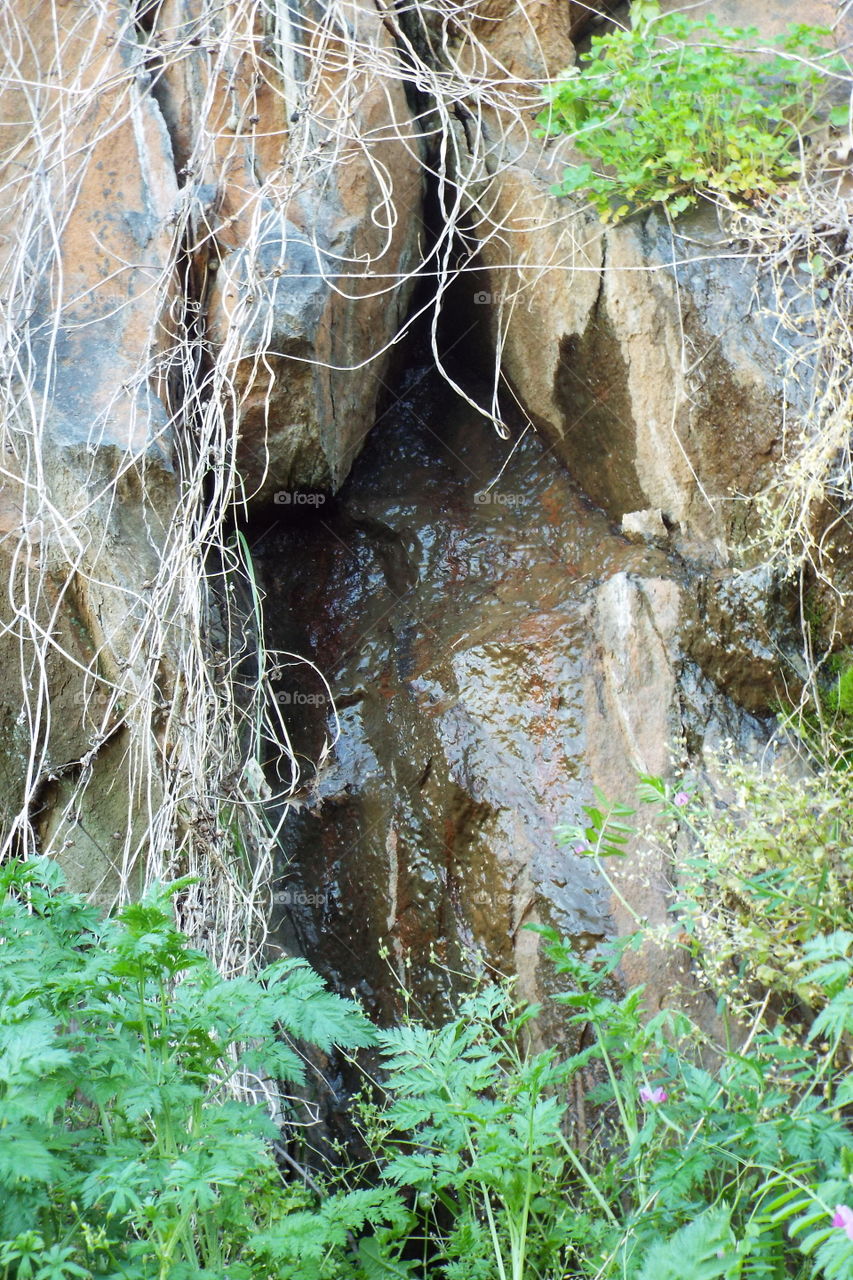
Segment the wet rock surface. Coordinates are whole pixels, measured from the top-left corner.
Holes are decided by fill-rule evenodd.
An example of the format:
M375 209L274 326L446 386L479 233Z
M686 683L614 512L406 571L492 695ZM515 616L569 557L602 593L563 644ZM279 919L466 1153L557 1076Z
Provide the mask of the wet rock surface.
M267 644L309 657L328 678L340 721L340 738L328 764L312 779L308 764L302 808L285 824L274 927L279 941L302 952L339 983L387 1014L394 1010L394 976L406 980L426 1009L437 1010L450 980L441 967L471 969L480 950L496 968L519 973L522 990L533 999L543 991L536 936L522 926L546 920L590 949L613 931L613 903L588 861L555 841L554 826L577 819L594 782L622 796L632 793L635 769L666 773L681 726L678 684L685 567L655 545L630 543L580 492L549 449L531 431L508 443L422 370L375 429L338 501L291 502L277 524L255 535L253 552L266 596ZM298 751L315 759L335 724L326 689L311 667L283 666L277 693ZM624 889L651 920L665 914L668 871L661 861ZM674 983L673 960L658 956L643 974L660 1000ZM707 708L717 697L706 681ZM740 730L746 720L729 707Z
M209 776L190 803L176 739L187 740L181 707L203 626L213 631L218 605L201 580L207 547L183 553L194 538L217 540L215 511L297 485L339 486L373 421L391 346L405 318L421 226L422 165L402 82L394 76L394 44L373 7L351 7L362 60L350 66L321 6L225 5L215 11L195 0L93 6L86 0L26 0L0 9L0 42L6 52L0 112L0 281L5 327L0 493L0 564L9 590L0 617L0 800L5 848L33 847L59 855L75 887L106 901L139 887L131 863L156 865L190 830L218 830ZM171 824L161 811L182 792ZM192 595L208 596L193 618Z
M812 374L807 353L791 377L785 364L815 339L814 308L794 287L778 299L769 274L748 246L734 243L726 215L705 201L671 225L659 211L640 211L617 226L603 226L582 198L556 197L553 190L566 168L586 161L565 136L545 139L518 129L502 132L493 120L482 133L457 129L459 178L472 174L469 211L484 270L475 287L488 308L493 340L502 353L502 370L545 439L553 446L586 493L616 519L636 510L660 508L683 555L725 566L760 529L760 516L746 498L760 491L778 470L786 427L809 412ZM712 12L729 24L756 27L769 39L793 21L832 26L838 48L849 45L851 16L838 15L829 0L814 0L802 10L789 1L775 6L710 1L691 7L691 17ZM482 35L486 49L499 59L504 47L499 23ZM556 73L542 50L530 79L544 82ZM780 310L796 317L794 325L779 325ZM631 22L626 5L618 10L616 22Z

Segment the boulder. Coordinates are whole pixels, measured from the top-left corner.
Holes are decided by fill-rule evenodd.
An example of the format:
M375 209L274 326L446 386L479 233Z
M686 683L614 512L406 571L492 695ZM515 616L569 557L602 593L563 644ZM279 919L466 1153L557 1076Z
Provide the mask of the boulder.
M517 163L501 172L482 251L492 306L491 325L503 344L503 369L535 423L591 498L617 519L637 510L660 509L684 555L727 563L731 543L756 531L745 498L769 479L780 455L784 416L805 405L808 389L785 381L772 312L769 282L738 260L710 209L687 216L674 229L655 211L610 229L551 195L547 175Z
M169 220L178 196L169 138L149 88L144 57L123 6L110 6L93 19L91 7L73 0L56 8L36 1L7 8L1 22L28 31L19 45L7 29L4 49L18 47L22 58L4 74L0 114L11 126L0 198L5 235L0 251L0 278L12 319L4 380L2 506L2 557L8 586L3 613L0 704L5 725L0 766L6 849L59 853L75 840L81 852L71 877L77 886L116 896L128 883L137 849L129 834L136 821L149 821L162 793L155 773L143 789L133 754L152 742L151 693L155 684L167 698L175 648L165 641L156 653L148 639L162 631L150 608L163 557L178 498L170 411L162 398L171 343L162 322L174 298L174 245ZM109 785L124 821L111 814L106 832L96 780ZM50 787L64 788L65 801L48 816Z
M225 847L233 837L218 826L220 802L241 790L240 696L225 677L230 645L244 665L250 603L220 608L205 571L221 572L222 523L236 500L262 502L294 489L335 488L347 472L375 415L390 350L403 324L422 228L420 154L390 37L373 8L355 6L342 24L309 0L301 10L231 3L214 11L192 0L136 5L117 0L95 11L83 0L26 0L0 13L5 49L19 51L0 84L4 153L0 282L9 308L0 525L9 591L3 613L0 778L7 849L61 853L75 885L108 899L138 888L140 870L156 875L184 836ZM215 681L204 673L220 648ZM226 744L215 737L231 715Z
M808 301L786 294L787 323L781 327L771 274L733 242L724 217L707 204L670 224L660 210L640 212L618 226L605 227L578 201L552 195L551 189L568 163L581 159L565 139L537 139L517 125L503 131L490 115L487 131L457 129L458 181L466 194L486 275L477 281L478 299L489 299L492 342L501 349L502 371L531 417L590 497L617 519L634 510L660 508L683 555L717 565L729 563L733 546L747 544L762 523L747 500L772 478L781 456L783 429L809 410L808 360L800 360L795 376L786 376L786 360L806 349L811 332ZM770 37L794 20L829 25L831 4L817 0L809 7L753 5L731 0L718 15L727 22L757 26ZM541 83L554 74L553 60L543 53L529 75ZM486 49L504 50L500 30L480 35ZM847 27L841 24L835 36L842 45Z
M157 91L181 167L194 185L197 202L193 284L206 318L215 393L232 415L240 490L247 501L259 505L293 489L336 489L344 479L374 419L393 346L403 327L423 236L421 152L388 31L374 8L357 2L337 16L309 0L300 7L277 6L275 22L264 18L262 6L227 5L213 13L196 0L165 0L155 23L162 44L184 40L183 57L164 60Z

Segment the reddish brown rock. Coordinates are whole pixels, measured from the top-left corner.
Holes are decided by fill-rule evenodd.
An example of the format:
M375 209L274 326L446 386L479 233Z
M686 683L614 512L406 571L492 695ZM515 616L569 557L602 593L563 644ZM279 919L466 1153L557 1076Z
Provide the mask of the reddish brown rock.
M178 158L194 180L200 204L195 259L197 285L203 293L218 395L228 399L235 421L239 482L248 501L263 502L291 488L336 489L347 473L374 418L391 347L403 324L423 233L421 157L388 31L373 7L353 5L351 38L345 42L332 17L308 2L299 12L280 5L277 12L287 29L265 23L260 8L229 4L212 16L201 5L169 0L158 16L157 27L165 44L191 30L198 42L164 68L159 96L170 124Z
M4 50L18 49L21 59L4 67L0 116L7 121L0 202L4 239L0 249L0 279L12 322L4 382L2 508L2 558L8 583L2 632L3 799L6 847L32 851L35 824L45 821L46 788L67 779L66 800L51 816L52 836L41 841L42 851L62 851L76 829L81 857L70 869L76 887L114 893L134 858L134 818L150 818L161 791L152 775L145 797L129 760L132 739L152 750L152 725L135 704L135 693L149 680L152 655L143 641L153 628L142 584L157 578L178 495L169 412L161 397L172 343L165 320L175 296L173 214L178 191L167 132L149 89L145 60L125 6L113 3L96 11L77 0L54 7L38 1L4 11ZM97 822L97 787L122 814L119 841L107 842ZM167 642L159 655L159 678L168 690L170 654ZM104 768L102 752L110 742L114 759Z

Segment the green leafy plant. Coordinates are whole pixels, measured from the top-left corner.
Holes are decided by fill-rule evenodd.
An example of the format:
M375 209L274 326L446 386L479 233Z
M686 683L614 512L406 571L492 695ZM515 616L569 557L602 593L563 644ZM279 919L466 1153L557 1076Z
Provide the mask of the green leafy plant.
M507 981L477 985L446 1024L433 1029L414 1021L375 1033L354 1004L331 995L303 961L282 959L253 977L224 980L176 927L172 911L188 881L162 888L107 921L64 888L56 865L39 859L0 870L0 1188L0 1277L9 1280L476 1280L853 1280L853 1150L843 1112L853 1100L845 1049L853 1032L853 927L811 934L801 942L801 985L821 993L807 1037L757 1022L732 1048L712 1043L679 1011L646 1012L641 987L618 991L620 958L640 935L589 956L548 928L536 927L563 988L555 995L577 1046L567 1057L531 1046L536 1006L519 1005ZM368 1163L282 1176L272 1146L281 1132L266 1107L237 1097L303 1076L301 1043L378 1047L383 1081L361 1100L356 1113L372 1155ZM599 859L625 852L632 811L597 794L580 833ZM698 799L646 778L646 793L675 815L698 810Z
M561 1131L567 1110L563 1085L567 1073L551 1052L525 1053L522 1029L535 1010L516 1008L506 984L484 987L462 1001L457 1017L435 1031L414 1022L379 1034L386 1082L382 1105L362 1107L362 1116L384 1180L413 1194L422 1259L406 1263L407 1272L467 1280L498 1276L503 1280L525 1280L530 1275L555 1273L571 1233L572 1214L567 1199L565 1140Z
M799 775L737 763L717 762L724 798L704 800L696 791L668 787L661 779L645 775L640 778L639 801L657 809L680 827L689 840L679 856L679 871L673 897L673 932L691 938L691 948L711 986L735 1016L750 1020L757 1008L771 996L773 1015L788 1014L807 1027L824 1005L827 992L810 978L811 943L853 926L853 773L845 770ZM637 828L624 820L636 811L611 803L598 791L595 804L584 808L586 824L559 828L558 839L573 846L577 853L595 858L604 877L609 879L604 859L626 853L630 835L639 836ZM653 829L650 840L660 840L660 829Z
M853 653L847 650L835 658L833 666L835 678L832 686L827 695L827 705L832 709L849 720L853 720Z
M506 983L481 988L464 1000L455 1019L435 1030L414 1023L380 1034L385 1079L378 1102L362 1103L361 1115L381 1179L406 1195L414 1220L402 1235L394 1225L377 1231L361 1249L366 1276L469 1280L778 1280L849 1280L853 1273L853 1242L835 1220L852 1199L850 1132L837 1113L850 1092L816 1042L823 1034L839 1035L851 1016L843 995L851 964L845 942L837 937L811 956L812 979L827 989L827 1025L808 1042L792 1043L780 1032L758 1029L733 1051L710 1043L684 1014L671 1010L648 1016L639 987L617 995L613 979L628 939L597 957L582 956L553 930L538 926L545 953L568 988L556 996L580 1045L563 1061L552 1052L534 1052L526 1041L532 1007L518 1008ZM582 1122L575 1104L583 1094Z
M281 959L255 976L224 980L174 925L172 903L189 882L180 880L106 920L63 888L61 871L47 859L9 865L0 874L0 1163L0 1276L45 1280L100 1275L133 1280L248 1280L270 1276L308 1279L337 1273L334 1263L367 1221L399 1220L404 1210L390 1191L341 1191L324 1198L309 1186L283 1181L270 1144L281 1135L265 1106L236 1099L235 1085L277 1096L272 1081L301 1081L305 1069L299 1044L359 1046L372 1041L372 1030L357 1006L326 991L319 977L301 960Z
M853 651L846 647L838 652L826 654L816 666L809 658L813 676L797 703L787 702L777 708L782 725L797 739L810 759L827 775L834 774L839 777L853 772ZM811 612L805 621L809 639L807 650L808 655L817 647L815 638L820 626L820 615Z
M726 803L705 805L696 797L680 814L692 837L692 851L684 860L678 887L678 913L683 927L696 939L698 954L715 990L725 995L738 1016L748 1016L769 993L774 999L773 1010L807 1026L825 1003L825 990L810 977L810 943L851 925L851 892L853 888L853 775L843 771L795 778L778 769L763 771L733 762L725 767Z
M599 1191L620 1208L618 1230L609 1234L599 1276L629 1275L639 1280L795 1276L830 1275L802 1255L796 1236L802 1216L809 1216L823 1243L829 1242L851 1274L853 1246L832 1224L832 1206L852 1193L840 1176L851 1134L833 1111L845 1097L839 1072L827 1084L826 1058L813 1046L791 1043L781 1031L759 1030L734 1051L711 1046L683 1013L665 1010L649 1018L643 1008L641 987L621 997L606 996L601 980L619 958L614 952L605 964L590 964L551 931L543 930L547 952L560 973L572 978L577 990L555 997L571 1010L569 1022L593 1029L594 1041L574 1061L586 1067L599 1060L606 1069L587 1097L599 1107L596 1130L588 1140L587 1161L594 1168ZM835 971L826 984L840 982Z
M691 951L721 1002L740 1024L732 1046L698 1053L699 1038L682 1015L674 1013L638 1020L639 990L617 1001L607 994L585 960L551 934L549 950L560 971L574 979L577 993L557 997L576 1011L569 1020L595 1028L596 1043L585 1052L602 1060L607 1072L591 1096L603 1107L604 1152L619 1151L623 1192L630 1175L641 1217L626 1222L623 1249L640 1250L638 1269L623 1251L619 1273L646 1280L663 1276L823 1277L828 1280L853 1278L853 1149L842 1115L853 1099L850 1046L853 1042L853 792L850 772L838 771L802 777L719 761L726 800L705 801L697 790L642 776L638 797L687 833L692 852L678 855L682 871L674 898L671 938L689 938ZM581 824L562 828L558 838L595 860L606 878L606 859L622 856L645 837L631 822L635 812L597 792ZM640 1078L650 1117L640 1128L634 1103ZM601 1191L614 1174L606 1158L592 1162ZM648 840L667 837L659 822ZM805 1030L791 1033L797 1019Z
M808 718L809 738L819 744L820 756L830 765L843 772L853 770L853 652L847 649L840 653L832 655L828 663L832 678L828 688L818 696L821 704L817 709L817 713L801 713L799 720L801 724Z
M771 193L801 170L802 139L818 118L828 70L841 75L844 66L826 52L827 28L793 25L769 58L761 53L758 30L721 26L712 16L695 19L679 13L662 14L654 0L633 0L629 27L592 38L589 56L542 90L548 105L538 118L542 135L569 135L575 148L594 162L569 167L555 194L586 191L604 221L617 221L639 208L661 203L675 216L696 202L700 194L750 198Z

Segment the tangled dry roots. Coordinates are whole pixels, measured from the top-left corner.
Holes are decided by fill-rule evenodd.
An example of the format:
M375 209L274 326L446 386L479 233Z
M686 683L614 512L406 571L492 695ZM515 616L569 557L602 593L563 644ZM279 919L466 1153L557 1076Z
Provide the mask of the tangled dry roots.
M564 263L513 263L511 216L500 201L500 173L521 153L537 150L529 134L540 91L493 54L495 23L513 23L534 64L545 65L530 4L443 0L403 4L266 0L13 0L0 8L3 78L0 87L0 314L3 324L0 522L8 585L0 632L0 712L7 707L0 746L3 855L57 854L71 864L81 840L99 869L93 886L106 905L135 896L146 881L188 872L197 882L180 897L181 922L228 972L250 963L263 943L275 831L305 780L270 685L291 656L264 652L261 597L239 529L248 505L267 484L279 394L309 368L352 378L401 338L412 281L427 276L434 358L441 368L436 324L449 287L490 240L489 269L525 288L547 269L575 269L570 245ZM824 495L850 498L848 361L833 355L813 408L814 439L792 457L778 516L786 556L814 552L812 507ZM280 349L274 281L285 278L294 210L304 209L300 237L318 282L355 322L379 301L398 300L399 321L350 362L318 343ZM807 218L827 264L822 350L849 351L849 271L834 205L822 219ZM335 201L334 175L343 173L364 193L355 237L341 250L312 230L311 212ZM433 183L440 212L437 224L399 252L403 224L417 215L424 181ZM218 268L237 255L243 271L239 296L211 320ZM497 407L503 320L498 311L493 400L472 408L501 426ZM242 427L251 418L261 431L248 470ZM408 158L413 180L401 188L389 156ZM743 229L773 258L764 223ZM273 758L282 789L271 796L263 766ZM566 207L566 245L574 211Z
M853 230L846 163L840 164L828 148L809 168L795 190L787 190L755 207L732 209L732 232L736 238L746 240L764 269L772 272L779 344L788 380L809 389L810 402L806 412L795 421L783 423L782 464L760 499L765 519L763 550L792 574L805 565L832 590L832 565L827 553L838 528L853 504L852 392L848 373L853 355Z
M270 682L291 656L264 652L261 605L246 544L236 532L255 485L240 471L238 427L265 369L268 396L282 376L277 359L322 365L323 351L276 352L272 320L251 296L269 285L270 265L262 252L271 218L285 227L294 201L324 191L323 175L362 165L371 202L360 213L373 238L359 261L316 245L325 287L341 298L404 295L414 276L428 274L434 282L432 333L450 281L470 266L476 246L459 233L465 213L500 235L482 165L498 172L510 133L526 134L538 91L496 63L480 39L475 5L444 0L376 10L345 0L296 7L279 0L140 0L134 8L121 0L15 0L0 12L4 69L0 270L2 309L2 535L9 584L0 640L6 673L3 700L21 707L6 718L3 855L72 854L96 815L115 829L99 845L96 891L105 905L135 896L146 881L189 872L197 881L179 900L182 924L231 972L250 962L263 942L272 848L302 778ZM402 214L383 150L391 143L415 159L419 186L426 175L436 184L443 222L401 271L382 267ZM206 312L218 259L238 247L249 281L224 328L212 338ZM261 766L278 756L282 793L272 797ZM396 330L375 345L371 360L401 335Z

